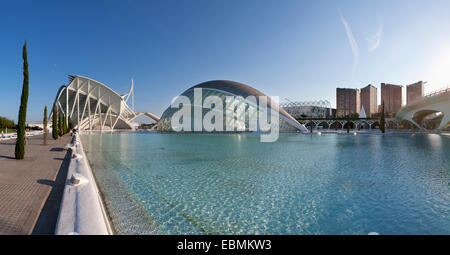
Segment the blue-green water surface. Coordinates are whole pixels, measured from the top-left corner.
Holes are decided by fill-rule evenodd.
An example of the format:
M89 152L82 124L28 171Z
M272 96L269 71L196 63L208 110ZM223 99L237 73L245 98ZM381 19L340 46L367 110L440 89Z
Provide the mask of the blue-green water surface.
M393 134L383 135L369 134L356 136L341 134L312 135L294 134L282 134L276 143L261 143L257 134L167 134L144 132L128 133L92 134L82 136L82 142L116 231L125 234L366 234L373 231L382 234L450 234L450 136L434 134Z

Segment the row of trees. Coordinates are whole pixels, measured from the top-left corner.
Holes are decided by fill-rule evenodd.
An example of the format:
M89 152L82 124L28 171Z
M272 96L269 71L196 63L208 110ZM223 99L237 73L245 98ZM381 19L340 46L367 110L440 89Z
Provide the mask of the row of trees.
M57 139L61 136L68 133L73 127L73 124L69 116L67 119L64 114L60 113L58 114L56 109L56 105L53 106L52 115L52 138L56 140ZM48 126L47 125L47 106L45 106L44 113L44 127ZM44 140L46 139L46 132L44 129ZM47 142L45 141L44 141L44 145Z
M10 129L14 129L15 127L14 121L8 119L4 117L0 117L0 130L6 129L6 128Z
M68 133L72 127L72 123L69 116L69 118L66 118L65 114L60 113L58 115L57 125L58 127L58 133L60 136Z

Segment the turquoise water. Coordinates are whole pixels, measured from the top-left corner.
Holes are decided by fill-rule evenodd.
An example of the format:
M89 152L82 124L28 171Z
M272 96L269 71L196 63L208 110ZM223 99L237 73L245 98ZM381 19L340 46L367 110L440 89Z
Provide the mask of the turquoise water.
M127 234L365 234L372 232L383 234L450 234L450 136L427 134L352 135L338 134L317 135L281 134L277 143L260 143L259 136L252 134L167 134L143 132L130 133L94 134L82 135L82 142L116 231Z

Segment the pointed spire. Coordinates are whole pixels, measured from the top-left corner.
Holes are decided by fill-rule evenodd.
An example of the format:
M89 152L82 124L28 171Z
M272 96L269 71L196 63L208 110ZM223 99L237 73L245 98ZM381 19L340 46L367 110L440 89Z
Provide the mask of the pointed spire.
M362 106L361 111L359 117L360 118L367 118L367 116L365 112L364 106Z

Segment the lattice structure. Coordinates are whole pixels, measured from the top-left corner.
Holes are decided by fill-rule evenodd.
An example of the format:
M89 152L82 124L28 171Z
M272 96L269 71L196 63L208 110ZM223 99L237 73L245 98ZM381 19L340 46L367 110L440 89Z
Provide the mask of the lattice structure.
M289 101L287 102L281 103L280 106L284 108L285 107L305 106L310 106L327 108L331 108L331 103L327 100L306 101L291 101L287 99L285 99Z
M332 115L331 103L327 100L305 101L296 101L294 102L287 99L285 100L289 101L279 105L282 107L291 115L295 118L300 118L305 116L310 117L331 117Z
M75 75L70 75L69 80L70 84L66 86L61 86L57 94L55 101L58 114L62 114L66 119L66 122L70 118L78 130L99 130L130 129L134 129L134 125L132 124L132 120L141 115L145 115L159 122L159 118L156 115L149 113L136 112L126 104L134 89L133 82L128 93L124 95L120 95L107 86L97 81L86 77Z

